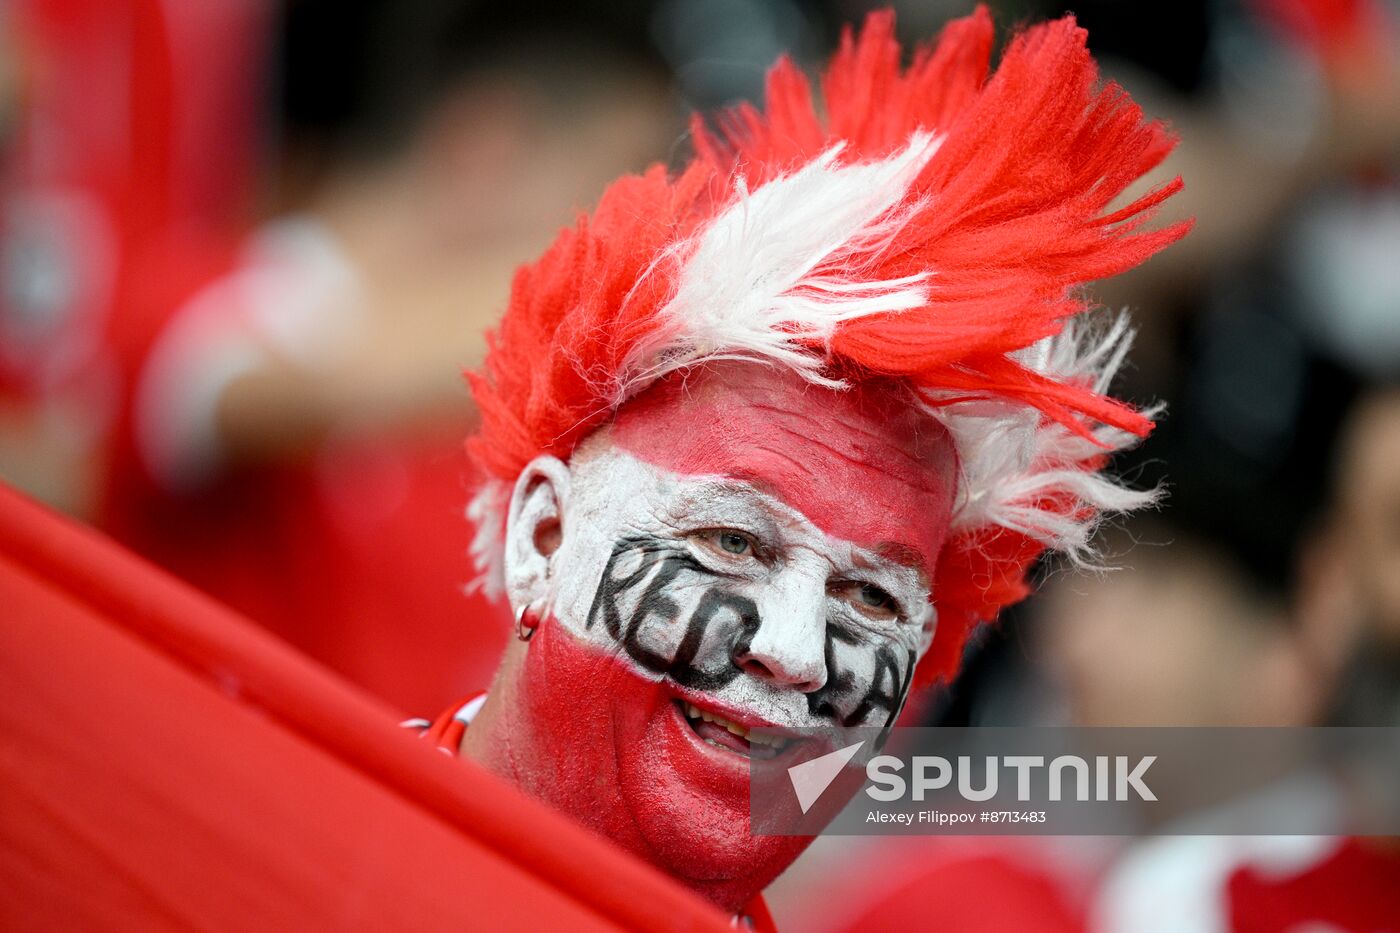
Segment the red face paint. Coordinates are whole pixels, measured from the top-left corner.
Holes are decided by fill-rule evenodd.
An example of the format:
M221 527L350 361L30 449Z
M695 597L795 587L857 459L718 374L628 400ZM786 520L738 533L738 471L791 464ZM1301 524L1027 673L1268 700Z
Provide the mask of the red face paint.
M555 618L546 619L530 643L519 679L501 698L506 702L482 763L721 905L737 911L792 862L811 840L803 837L756 837L749 835L748 762L741 757L704 744L681 716L670 683L646 678L628 660L580 643Z
M610 436L620 447L660 467L686 475L718 475L748 482L795 508L826 533L906 562L913 556L930 578L947 532L953 496L955 455L950 435L940 423L911 405L907 397L881 384L841 391L815 386L790 372L756 364L723 365L684 382L674 378L662 381L622 408Z

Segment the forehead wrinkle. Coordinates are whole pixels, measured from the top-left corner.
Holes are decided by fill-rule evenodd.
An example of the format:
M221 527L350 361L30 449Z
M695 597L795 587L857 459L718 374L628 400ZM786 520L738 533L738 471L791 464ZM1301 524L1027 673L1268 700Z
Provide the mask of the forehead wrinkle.
M893 473L881 465L864 459L850 452L834 446L811 434L804 434L785 425L775 424L774 430L794 439L804 446L817 448L834 458L841 460L863 470L876 469L888 474ZM937 486L930 481L928 465L904 452L895 450L898 454L908 460L914 469L914 475L918 480L907 484L923 493L932 493ZM790 463L808 475L819 479L814 470L801 460L791 457L790 448L777 448L767 445L754 445L759 449L768 451L787 458Z
M872 547L866 548L859 548L855 550L857 562L866 565L872 565L878 562L885 562L894 564L901 568L923 574L922 561L918 550L910 545L892 541L884 541Z
M865 546L865 550L921 572L923 560L917 547L909 543L897 541L883 541L873 546ZM801 440L806 444L820 449L835 457L862 468L869 467L866 463L812 436L800 435L784 426L777 424L776 429ZM804 475L820 481L821 477L803 461L790 456L788 448L776 447L764 443L755 448L786 457L793 466L802 471ZM927 490L923 487L916 487L922 492Z
M686 475L677 473L675 476L682 481L680 499L682 503L688 504L696 499L708 499L719 496L737 498L747 504L764 507L768 506L765 495L745 478L737 476L699 477L688 483Z
M880 455L893 455L905 461L905 465L917 472L926 473L937 467L913 450L893 441L877 428L863 424L861 418L849 419L836 412L835 416L840 422L842 427L854 435L872 442ZM786 421L800 421L811 427L826 431L825 426L814 416L804 411L797 411L761 402L752 402L751 407L774 415L774 428L801 437L809 443L817 444L857 464L871 466L876 464L865 464L853 456L816 440L815 434L802 434L781 422ZM920 425L915 424L910 427L917 439L914 446L920 446L922 439Z
M814 479L818 478L815 472L805 463L791 456L791 449L769 443L756 443L752 445L754 450L768 453L785 460L793 467L799 470L805 475ZM765 494L781 499L777 493L775 485L756 470L740 466L732 475L739 477Z

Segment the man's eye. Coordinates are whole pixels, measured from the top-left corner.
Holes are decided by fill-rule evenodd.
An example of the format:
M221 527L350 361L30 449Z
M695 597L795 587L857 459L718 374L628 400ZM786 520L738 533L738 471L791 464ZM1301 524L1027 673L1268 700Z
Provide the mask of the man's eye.
M869 618L877 620L892 620L898 617L898 605L892 596L882 589L874 585L855 581L846 581L834 584L831 588L831 594L845 601Z
M718 557L730 561L755 559L758 555L758 546L751 536L745 533L728 529L712 529L694 534L693 539Z
M744 536L730 532L721 532L718 537L720 547L726 552L737 555L742 555L750 550L750 543Z
M872 608L893 610L894 602L892 597L877 587L868 584L861 586L859 592L861 600L864 604Z

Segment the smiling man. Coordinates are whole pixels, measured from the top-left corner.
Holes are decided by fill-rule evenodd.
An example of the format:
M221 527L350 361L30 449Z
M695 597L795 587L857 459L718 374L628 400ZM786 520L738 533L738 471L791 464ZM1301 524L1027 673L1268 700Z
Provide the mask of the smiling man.
M661 167L613 184L594 211L519 274L483 373L470 375L484 423L469 447L489 478L474 503L479 563L515 609L518 629L489 693L443 714L428 735L596 829L727 909L742 911L807 841L749 834L748 761L781 753L781 744L749 735L754 727L893 725L912 687L953 676L969 630L1027 592L1026 568L1047 547L1082 559L1096 516L1149 500L1098 474L1106 455L1147 434L1149 419L1103 394L1127 344L1122 322L1091 329L1073 320L1090 305L1080 286L1134 265L1185 233L1184 225L1148 232L1140 224L1179 181L1111 211L1108 205L1168 154L1172 140L1117 88L1100 86L1081 31L1068 19L1032 28L1014 39L991 75L992 22L983 10L952 24L904 70L889 15L873 15L858 37L847 35L824 77L822 117L800 72L784 61L771 72L765 112L744 107L694 131L696 157L674 178Z

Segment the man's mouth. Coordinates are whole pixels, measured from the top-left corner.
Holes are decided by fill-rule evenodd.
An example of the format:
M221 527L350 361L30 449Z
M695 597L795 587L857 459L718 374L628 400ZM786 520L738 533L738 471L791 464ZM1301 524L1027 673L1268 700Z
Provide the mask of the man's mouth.
M776 757L790 744L790 740L777 736L753 734L750 729L723 716L708 710L702 709L684 700L676 699L676 703L687 723L702 741L717 748L749 758L766 759Z

